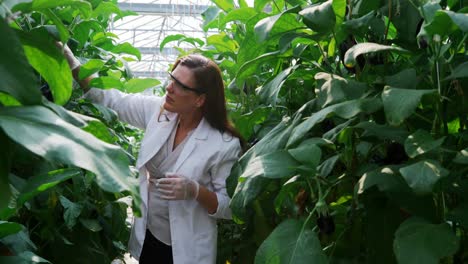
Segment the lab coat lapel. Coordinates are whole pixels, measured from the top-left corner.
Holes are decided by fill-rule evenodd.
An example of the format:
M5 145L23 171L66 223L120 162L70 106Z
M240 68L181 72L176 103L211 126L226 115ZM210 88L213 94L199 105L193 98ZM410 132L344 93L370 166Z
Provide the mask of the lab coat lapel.
M160 149L163 145L168 139L171 133L177 122L177 114L173 113L169 113L166 115L170 121L158 122L153 120L152 128L147 130L146 134L142 141L139 159L137 163L137 168L139 169L151 159Z
M206 122L204 118L200 121L200 123L198 127L197 127L187 142L178 159L177 160L175 165L173 169L175 171L177 171L184 162L195 149L197 145L199 140L206 140L208 135L209 128L209 124Z

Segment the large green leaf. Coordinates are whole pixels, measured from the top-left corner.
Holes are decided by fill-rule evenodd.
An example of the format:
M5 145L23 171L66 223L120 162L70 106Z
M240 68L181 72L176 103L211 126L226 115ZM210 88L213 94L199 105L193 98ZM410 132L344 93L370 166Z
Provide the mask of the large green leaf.
M463 164L468 164L468 148L467 148L463 150L462 150L458 153L457 154L453 161L453 162Z
M273 79L269 81L261 87L259 91L259 95L261 99L262 100L274 106L276 104L278 97L278 95L284 83L290 74L297 66L293 66L286 69L277 74Z
M389 51L404 53L408 52L406 50L399 47L393 46L381 45L381 44L366 42L368 43L359 43L353 46L345 52L344 62L347 67L352 67L356 64L356 60L359 55L378 52Z
M262 42L268 38L268 37L273 35L277 32L284 32L300 28L302 25L295 19L295 15L290 13L296 13L300 10L299 6L286 10L280 13L273 16L264 18L257 23L254 28L256 34L260 42Z
M426 26L425 29L427 32L433 35L438 34L442 36L449 34L456 30L457 28L464 32L468 32L468 14L460 13L456 13L452 11L446 10L438 10L435 14L433 21Z
M131 79L126 82L123 86L123 90L128 93L137 93L142 92L147 89L156 86L161 83L159 80L149 78L145 78L143 79Z
M131 178L131 173L128 166L129 161L124 153L116 146L105 143L97 139L93 136L76 127L65 122L49 109L39 106L32 107L6 107L0 109L0 125L7 135L12 139L34 153L48 160L70 164L86 169L95 173L97 177L97 182L104 190L112 192L118 192L126 190L131 190L133 195L137 195L135 179Z
M121 90L123 89L123 84L121 80L113 76L103 76L101 77L93 78L90 82L89 84L91 87L105 89L109 89L113 88Z
M10 140L4 132L0 130L0 143L2 146L2 150L0 153L0 210L8 206L10 200L11 194L10 186L8 178L10 172L10 168L12 159L12 144Z
M16 5L13 9L13 11L21 11L25 13L29 13L33 11L43 11L45 10L63 6L72 6L75 10L79 10L81 14L84 18L88 18L90 16L92 9L91 3L81 0L63 0L59 1L41 0L35 0L27 3L23 3Z
M250 7L242 7L244 8L240 8L232 10L224 17L222 19L219 23L219 27L222 27L228 23L234 21L238 21L244 23L245 23L251 18L257 14L257 13L254 8Z
M40 29L29 32L17 31L23 45L24 50L29 62L34 68L47 82L52 93L55 103L62 105L66 103L70 97L72 92L72 73L66 60L60 50L56 48L54 39L51 38L45 29Z
M115 53L119 54L123 53L133 55L139 59L137 60L141 60L141 54L139 50L131 45L130 43L126 42L125 43L119 44L114 47L111 51Z
M417 79L416 70L413 68L409 68L390 76L385 76L385 82L388 86L404 88L411 89L415 89L417 85L418 81Z
M397 191L401 191L401 187L404 182L401 177L397 173L397 167L393 166L387 166L370 171L366 172L360 179L356 187L357 194L360 194L372 187L375 186L382 192L392 191L396 190Z
M258 156L251 160L240 177L242 178L255 177L260 176L270 178L283 178L292 176L295 172L295 168L300 164L294 159L291 156L288 152L284 150L279 151L275 152L264 155Z
M399 264L414 264L418 263L433 264L438 264L441 259L452 255L458 250L459 244L459 239L452 231L449 225L445 223L439 224L432 224L425 220L418 218L410 218L401 224L395 234L395 238L393 246L394 252Z
M351 100L361 98L367 90L367 85L363 83L357 82L351 79L346 79L340 76L323 72L318 72L314 77L317 81L317 88L320 90L317 94L318 104L323 107L333 104L340 103L346 100Z
M394 127L386 125L380 125L375 122L371 121L365 121L353 126L356 128L361 128L366 131L360 136L365 137L375 137L382 140L392 140L401 143L405 141L409 133L404 129L400 127Z
M19 191L20 192L17 200L16 205L18 208L27 201L38 194L47 190L73 177L77 176L82 175L81 169L75 168L68 169L62 169L53 171L43 174L32 177L28 179L26 183Z
M270 235L262 244L258 250L255 259L256 264L307 264L312 263L317 264L328 263L327 258L323 251L316 234L302 221L293 219L289 219L279 224Z
M219 52L229 52L236 53L236 52L238 48L238 43L230 38L226 33L222 32L221 33L212 35L207 38L207 45L211 45L215 47Z
M71 202L70 200L63 196L60 196L59 200L65 210L63 215L65 222L66 226L70 229L71 229L76 225L77 221L78 218L82 211L83 207L83 205L76 203Z
M307 143L301 144L296 148L288 150L289 154L293 157L298 161L305 165L309 166L315 170L319 163L321 158L321 149L317 146L313 144L309 144L307 141L303 141Z
M400 168L400 172L410 188L418 195L422 195L431 193L433 188L435 184L439 179L448 175L449 171L442 167L437 161L429 160L423 160L411 165L404 167Z
M445 80L449 80L468 77L468 62L465 62L459 65L454 69L453 70L450 75L445 78Z
M333 0L330 0L323 3L316 4L306 8L298 13L303 16L303 21L308 27L317 32L322 33L327 33L331 31L335 26L336 21L336 17L332 5Z
M88 61L80 66L79 77L80 80L84 79L90 76L95 73L99 72L105 64L105 62L101 60L97 59L92 59Z
M14 234L22 230L22 226L19 224L14 222L0 221L0 239L4 237L9 235Z
M396 126L400 124L413 113L419 104L422 97L427 94L432 94L437 92L437 90L423 90L403 89L386 86L382 94L382 99L385 113L387 121L392 125Z
M380 100L376 99L358 99L356 100L352 100L337 104L329 106L313 114L307 119L300 124L294 129L288 142L286 146L290 146L294 144L299 140L311 129L318 123L322 121L329 116L336 115L342 118L349 119L360 113L371 113L376 111L381 108L381 104Z
M214 3L221 9L226 12L229 12L230 10L234 9L234 1L232 0L213 0L213 4Z
M442 145L443 141L444 141L445 137L440 138L437 140L435 142L430 133L425 130L418 130L407 138L405 142L405 150L409 157L413 158L417 156L425 153Z
M49 261L41 257L30 251L24 251L15 256L0 256L0 262L3 264L25 264L44 263L50 263Z
M0 77L2 81L0 85L0 90L11 95L16 99L23 104L39 104L41 101L41 96L35 76L26 58L21 44L14 31L12 31L6 23L4 19L1 19L0 24L0 35L4 38L0 43L0 57L2 58L0 61Z

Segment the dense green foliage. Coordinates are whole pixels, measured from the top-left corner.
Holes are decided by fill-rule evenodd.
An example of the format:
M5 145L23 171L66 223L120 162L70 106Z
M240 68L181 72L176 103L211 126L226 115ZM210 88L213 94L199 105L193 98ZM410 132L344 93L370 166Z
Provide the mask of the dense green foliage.
M128 44L116 44L116 36L106 32L111 19L117 19L133 13L120 11L115 1L83 1L79 0L59 1L36 0L31 2L23 1L0 1L0 34L3 38L0 45L0 77L3 81L0 85L0 143L2 147L0 167L0 263L24 263L39 262L66 263L108 263L125 252L129 234L129 225L126 221L128 204L133 200L136 205L139 201L136 174L131 169L141 132L118 122L116 114L110 110L83 100L81 91L72 89L72 74L62 52L54 43L59 40L69 45L82 60L83 68L80 72L81 79L99 71L101 77L92 81L94 86L104 88L115 87L130 92L139 92L160 82L152 79L134 80L125 66L126 61L139 59L140 52Z
M468 262L468 165L468 62L467 40L468 32L467 1L394 0L382 1L351 0L307 1L299 0L255 1L252 8L242 1L213 0L216 5L205 12L204 29L216 28L220 33L208 37L203 46L192 40L196 50L218 61L226 74L233 121L252 146L236 164L228 181L232 208L237 226L226 224L220 229L226 233L220 238L222 262L227 259L234 263L462 263ZM179 35L176 41L185 41Z

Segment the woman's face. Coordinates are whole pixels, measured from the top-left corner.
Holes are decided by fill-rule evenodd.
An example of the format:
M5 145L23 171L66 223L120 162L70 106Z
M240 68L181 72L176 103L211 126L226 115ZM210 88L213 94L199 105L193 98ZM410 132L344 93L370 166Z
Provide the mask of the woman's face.
M192 113L195 111L201 111L201 107L203 106L205 96L204 94L200 94L194 91L196 85L193 72L189 68L182 65L178 65L171 74L170 80L166 89L166 99L164 104L164 108L168 111L177 113L179 114Z

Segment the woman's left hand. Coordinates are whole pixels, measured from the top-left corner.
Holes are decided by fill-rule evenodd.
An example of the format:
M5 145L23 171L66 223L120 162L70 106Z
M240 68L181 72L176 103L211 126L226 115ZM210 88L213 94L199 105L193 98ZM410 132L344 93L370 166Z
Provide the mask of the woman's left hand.
M179 174L167 173L165 178L162 178L155 180L155 183L159 197L166 200L187 200L196 199L198 196L199 188L199 184L195 181L187 178Z

